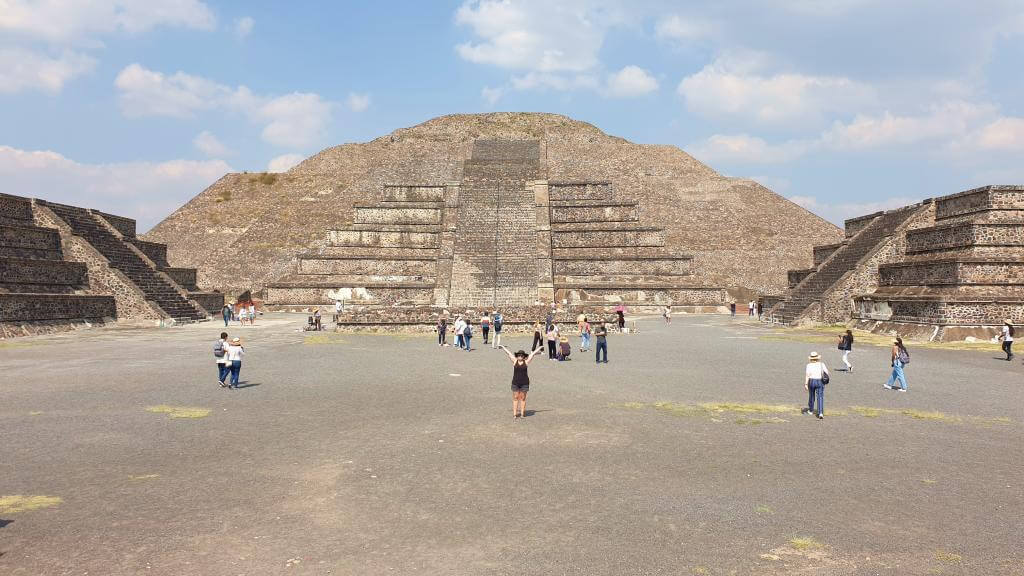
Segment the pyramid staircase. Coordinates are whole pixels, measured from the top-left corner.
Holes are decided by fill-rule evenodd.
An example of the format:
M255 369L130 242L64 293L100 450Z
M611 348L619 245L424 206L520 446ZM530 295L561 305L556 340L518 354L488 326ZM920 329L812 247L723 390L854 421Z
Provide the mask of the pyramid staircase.
M782 301L771 308L766 315L767 321L784 324L793 324L809 312L814 304L822 305L823 296L857 268L858 264L875 252L912 217L921 209L920 204L875 214L847 222L847 240L841 244L825 247L828 251L827 257L813 270L791 271L790 282L797 281Z
M120 271L132 281L145 295L147 300L155 304L169 317L178 322L193 322L206 319L209 313L193 301L184 297L180 288L160 273L155 265L148 262L137 254L130 241L124 235L118 236L112 231L112 227L100 214L88 209L50 202L37 201L49 209L66 223L75 235L84 239L109 261L110 266Z

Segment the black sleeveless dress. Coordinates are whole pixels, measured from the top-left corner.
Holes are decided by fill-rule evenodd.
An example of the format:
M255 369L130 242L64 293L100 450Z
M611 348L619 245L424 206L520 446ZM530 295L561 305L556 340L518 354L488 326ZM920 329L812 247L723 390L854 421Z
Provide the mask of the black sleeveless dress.
M529 390L529 385L528 366L524 363L521 364L517 362L513 366L514 369L511 390L515 392L521 391L525 392Z

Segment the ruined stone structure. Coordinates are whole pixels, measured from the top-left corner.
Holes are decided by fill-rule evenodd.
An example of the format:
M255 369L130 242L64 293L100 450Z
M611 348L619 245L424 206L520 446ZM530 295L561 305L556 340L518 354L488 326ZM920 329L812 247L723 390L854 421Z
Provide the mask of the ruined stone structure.
M987 337L994 334L1005 318L1024 324L1024 186L986 186L890 211L848 220L843 243L814 247L814 268L789 271L790 289L782 300L768 311L768 319L789 324L808 322L852 322L864 329L939 340L954 340L969 336Z
M601 305L612 302L720 305L729 297L724 290L780 294L786 289L785 270L811 265L806 246L839 241L839 229L752 181L721 176L675 147L633 144L566 117L547 114L498 113L446 116L367 142L326 149L283 174L228 174L144 235L145 240L167 243L171 259L197 269L200 283L226 292L263 291L268 303L303 308L331 303L332 295L402 307L518 305L552 300ZM395 321L403 312L391 310L387 321Z
M101 323L113 320L172 320L177 322L194 321L206 318L209 310L217 311L224 302L221 293L201 292L195 284L195 269L171 268L166 259L166 245L136 239L134 220L76 207L9 195L0 195L0 333L5 337L56 330L87 323Z
M729 299L725 289L695 284L691 279L691 256L666 250L664 229L641 225L637 200L616 200L610 182L552 182L538 179L540 147L538 140L477 140L464 166L461 182L384 185L381 202L356 206L353 225L330 231L329 247L322 253L299 256L297 272L267 286L267 305L301 309L342 300L350 304L388 306L392 317L400 308L409 322L418 313L421 321L430 321L431 308L480 309L527 310L544 302L565 301L580 309L604 310L623 303L635 307L667 305L714 308Z

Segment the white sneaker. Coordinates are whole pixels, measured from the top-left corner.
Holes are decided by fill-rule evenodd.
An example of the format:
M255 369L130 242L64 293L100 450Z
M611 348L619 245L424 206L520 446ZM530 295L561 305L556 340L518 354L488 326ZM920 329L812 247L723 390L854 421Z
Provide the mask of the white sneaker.
M906 389L900 388L897 390L900 392L906 393L907 391Z
M893 387L887 384L883 384L883 388L888 389L893 389Z

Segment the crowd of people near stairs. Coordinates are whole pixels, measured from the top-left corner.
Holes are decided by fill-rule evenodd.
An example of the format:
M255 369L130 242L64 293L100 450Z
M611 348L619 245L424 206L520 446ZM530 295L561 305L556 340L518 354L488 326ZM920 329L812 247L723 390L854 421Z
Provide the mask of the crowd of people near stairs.
M251 299L247 301L231 302L225 303L221 310L221 314L225 327L228 327L231 322L238 322L238 325L243 326L247 324L255 326L258 313L255 304Z
M572 338L579 338L578 351L582 353L594 350L596 363L607 363L607 324L603 321L591 322L589 317L582 313L577 316L574 329L567 329L555 321L556 310L554 304L543 322L539 321L533 325L533 339L530 352L546 353L550 361L566 361L571 359L573 351ZM443 315L438 319L435 329L438 347L448 347L450 335L457 351L475 351L472 342L478 328L484 345L496 349L502 349L502 336L506 320L498 310L484 313L475 321L470 314L457 315L453 323L448 322L450 317ZM620 328L625 328L624 310L617 310L615 321ZM664 307L665 321L670 322L671 307Z

